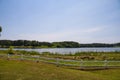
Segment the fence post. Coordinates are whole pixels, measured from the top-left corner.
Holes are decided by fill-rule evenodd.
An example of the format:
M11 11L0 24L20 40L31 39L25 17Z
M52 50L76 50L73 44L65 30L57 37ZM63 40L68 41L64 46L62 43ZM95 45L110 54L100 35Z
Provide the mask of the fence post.
M8 61L10 58L10 54L8 52L7 57Z
M83 60L81 60L80 63L80 68L83 68Z
M104 67L107 68L107 60L105 60L104 63Z
M39 61L40 56L37 56L36 62L38 63Z
M21 60L25 59L23 58L23 54L21 54Z
M59 59L57 57L56 62L58 68L59 66Z

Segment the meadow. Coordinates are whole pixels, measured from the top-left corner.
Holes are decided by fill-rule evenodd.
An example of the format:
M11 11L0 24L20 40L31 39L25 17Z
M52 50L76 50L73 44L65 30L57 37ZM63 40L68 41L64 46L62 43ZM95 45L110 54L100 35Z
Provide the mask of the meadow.
M37 63L30 61L24 61L14 60L10 60L0 59L0 80L118 80L120 79L119 75L120 73L120 69L112 69L100 70L84 71L80 70L72 69L68 67L56 67L56 65L44 63L42 62Z
M120 56L119 52L100 53L96 54L95 51L93 54L92 52L86 53L66 54L68 55L55 54L49 53L47 52L39 54L37 52L19 51L4 50L0 50L0 55L7 55L8 53L12 53L9 55L17 55L16 56L12 56L10 57L13 58L13 59L9 59L3 56L0 56L0 80L119 80L120 78L119 76L120 72L120 68L110 69L102 69L82 70L77 67L77 68L70 67L68 66L58 66L54 64L50 64L45 62L40 61L38 62L32 58L29 58L32 60L22 60L16 59L14 60L14 58L21 58L21 55L22 54L23 56L23 54L27 56L34 56L38 55L42 57L43 59L41 60L44 60L44 58L56 58L63 59L68 60L66 59L75 60L79 60L81 59L77 58L74 59L70 57L75 57L87 56L91 57L92 56L97 57L104 54L105 55L107 55L107 58L105 59L112 57L116 57L111 59L112 60L119 61L120 57L119 54ZM91 61L91 59L87 58L88 59L84 59L84 61ZM55 62L52 60L47 60L50 62ZM90 64L86 63L88 64L86 65L91 65L91 62ZM61 63L66 63L61 61ZM100 58L104 59L101 57L100 57ZM17 56L18 56L19 57L15 57ZM96 64L99 65L101 64ZM117 65L119 64L114 64ZM71 64L73 64L72 62Z

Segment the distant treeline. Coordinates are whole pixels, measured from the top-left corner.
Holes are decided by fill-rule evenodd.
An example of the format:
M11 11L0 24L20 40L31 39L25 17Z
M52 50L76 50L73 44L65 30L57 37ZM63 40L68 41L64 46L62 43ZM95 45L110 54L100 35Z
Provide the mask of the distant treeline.
M72 48L87 47L120 47L120 43L109 44L103 43L96 43L86 44L82 44L77 42L71 41L56 42L50 42L52 43L48 42L41 42L33 40L34 41L26 40L0 40L0 47L5 48L11 46L17 47L20 48Z

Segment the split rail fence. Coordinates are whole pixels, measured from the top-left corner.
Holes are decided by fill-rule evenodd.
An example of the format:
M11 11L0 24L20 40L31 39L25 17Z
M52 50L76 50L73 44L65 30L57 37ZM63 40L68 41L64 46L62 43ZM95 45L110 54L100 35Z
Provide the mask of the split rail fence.
M106 60L102 61L90 61L76 60L67 60L63 59L55 58L42 57L37 55L16 55L4 54L0 54L0 58L4 58L14 60L28 60L37 62L41 62L39 61L44 62L54 64L58 66L63 66L61 65L68 66L74 66L82 68L89 68L87 67L91 68L89 67L95 68L99 68L97 67L101 68L99 67L104 68L117 68L115 67L120 68L120 61L110 61Z

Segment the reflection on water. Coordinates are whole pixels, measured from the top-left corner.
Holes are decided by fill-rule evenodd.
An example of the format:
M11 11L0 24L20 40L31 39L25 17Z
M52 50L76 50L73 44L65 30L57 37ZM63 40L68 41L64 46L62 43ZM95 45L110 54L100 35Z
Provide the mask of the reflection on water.
M64 54L70 53L81 52L91 52L89 51L96 52L109 52L120 51L120 48L45 48L41 49L14 49L17 50L21 50L32 51L45 52L59 53ZM5 50L8 48L0 48L0 50Z

